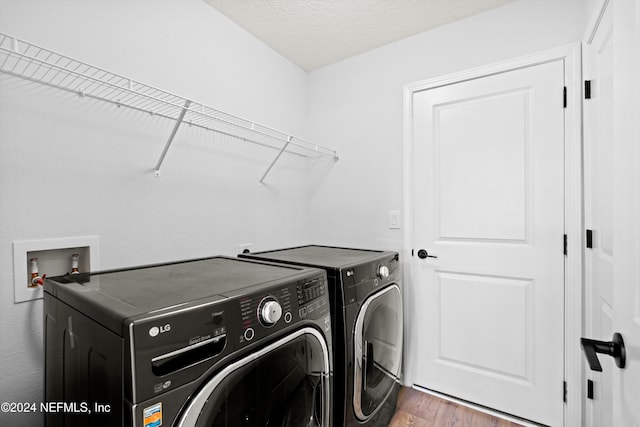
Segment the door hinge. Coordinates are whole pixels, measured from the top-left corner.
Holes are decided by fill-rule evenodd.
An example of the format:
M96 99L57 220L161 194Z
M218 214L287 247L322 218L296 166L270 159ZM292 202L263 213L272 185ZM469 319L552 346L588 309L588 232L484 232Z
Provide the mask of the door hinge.
M593 248L593 230L587 229L586 232L586 247L589 248Z
M585 80L584 83L584 98L587 99L591 99L591 80Z
M590 399L594 399L594 382L590 379L588 379L587 382L587 398Z
M563 108L567 108L567 88L566 85L563 89Z
M564 255L567 255L568 253L568 238L567 234L564 234L563 238L564 240L563 244L564 248Z
M567 403L567 396L568 390L567 382L565 381L563 381L563 402L566 403Z

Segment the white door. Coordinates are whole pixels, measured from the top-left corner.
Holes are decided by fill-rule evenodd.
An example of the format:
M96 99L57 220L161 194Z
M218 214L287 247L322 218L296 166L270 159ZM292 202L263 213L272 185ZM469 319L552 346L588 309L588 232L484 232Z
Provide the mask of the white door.
M414 308L415 385L547 425L559 426L563 423L564 171L564 111L563 107L564 65L561 59L413 93L412 137L413 241L416 246L412 264Z
M626 359L623 366L607 355L597 354L602 371L594 371L586 364L587 377L594 382L593 393L586 406L588 426L640 426L640 353L640 232L640 151L637 146L640 135L637 77L640 72L640 6L637 2L612 1L604 2L603 11L591 39L587 41L585 48L585 77L591 81L591 98L584 101L585 121L585 216L587 229L594 230L592 247L586 249L585 280L587 297L586 323L585 334L592 340L611 341L616 331L624 339Z
M592 38L585 46L583 68L585 83L584 121L585 219L585 306L585 336L595 340L611 341L614 332L613 325L613 274L614 262L613 239L613 199L614 191L613 180L614 174L612 137L613 133L613 19L611 7L606 9ZM584 396L588 399L585 406L587 425L594 427L612 425L612 373L615 366L613 359L600 357L604 373L587 370L587 377L591 382Z

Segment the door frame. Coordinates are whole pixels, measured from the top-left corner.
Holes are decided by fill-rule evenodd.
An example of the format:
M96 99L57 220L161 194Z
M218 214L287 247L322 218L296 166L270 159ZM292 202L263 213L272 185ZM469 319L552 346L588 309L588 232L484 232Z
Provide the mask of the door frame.
M403 218L404 228L403 267L405 283L413 283L413 264L412 249L416 247L413 237L413 191L414 187L413 178L413 95L417 92L558 60L563 60L566 91L566 107L564 111L564 143L565 192L564 211L567 254L565 258L564 347L565 391L564 424L568 426L580 425L582 414L582 354L579 343L582 335L583 291L583 241L582 120L581 45L576 43L452 74L404 85L403 136ZM405 317L405 327L404 384L413 386L415 375L412 366L417 362L412 339L416 329L413 325L413 291L411 286L404 285ZM562 94L557 94L560 103Z

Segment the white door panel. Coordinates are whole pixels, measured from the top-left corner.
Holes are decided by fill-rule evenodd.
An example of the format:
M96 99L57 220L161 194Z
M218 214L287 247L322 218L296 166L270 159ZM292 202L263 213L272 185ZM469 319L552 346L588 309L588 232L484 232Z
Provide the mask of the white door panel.
M414 336L416 351L420 361L415 368L417 385L528 419L551 425L562 425L564 259L563 252L564 214L564 116L562 102L564 78L563 61L559 60L414 93L413 101L413 161L414 243L439 258L413 259L416 328Z
M436 287L440 298L439 302L440 310L437 321L438 326L436 347L439 362L478 374L499 377L506 381L526 382L531 383L532 340L531 321L532 308L531 303L532 282L528 280L440 272L436 274ZM476 304L484 299L487 295L495 295L499 297L488 306ZM504 351L503 357L496 357L495 350ZM510 323L505 323L504 319L512 319Z
M522 120L508 120L509 116L523 117L528 103L528 91L517 91L473 99L459 99L455 102L434 106L434 140L436 153L438 157L435 184L440 209L437 213L439 222L436 238L440 240L462 239L467 241L480 240L524 241L526 237L526 180L525 156L527 136ZM468 135L483 135L482 145ZM488 111L494 116L489 119L485 116ZM500 168L502 174L493 173Z
M640 72L640 4L636 1L614 0L613 4L614 18L614 62L613 107L614 113L613 126L613 188L613 250L615 257L613 284L614 330L622 334L626 344L627 354L625 369L612 368L609 372L613 374L612 382L613 420L612 425L640 427L640 407L639 403L640 389L640 147L640 106L638 102L640 94L637 83Z

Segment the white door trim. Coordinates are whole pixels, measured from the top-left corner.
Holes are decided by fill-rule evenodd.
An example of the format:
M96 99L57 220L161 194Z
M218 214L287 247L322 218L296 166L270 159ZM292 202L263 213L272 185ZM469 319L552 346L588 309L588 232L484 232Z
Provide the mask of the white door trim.
M405 321L408 326L405 331L405 384L412 385L414 380L413 359L412 335L414 331L412 307L409 303L413 300L412 277L413 221L413 174L412 101L414 93L425 90L557 60L563 60L567 93L567 106L565 113L565 230L567 237L567 255L565 261L565 380L568 384L564 417L564 426L579 426L582 418L582 354L579 343L582 335L583 262L582 149L582 116L581 49L578 43L549 50L436 78L404 85L403 183L404 237L403 259L407 260L403 267L405 282L404 292L405 302ZM558 94L560 103L562 94Z

